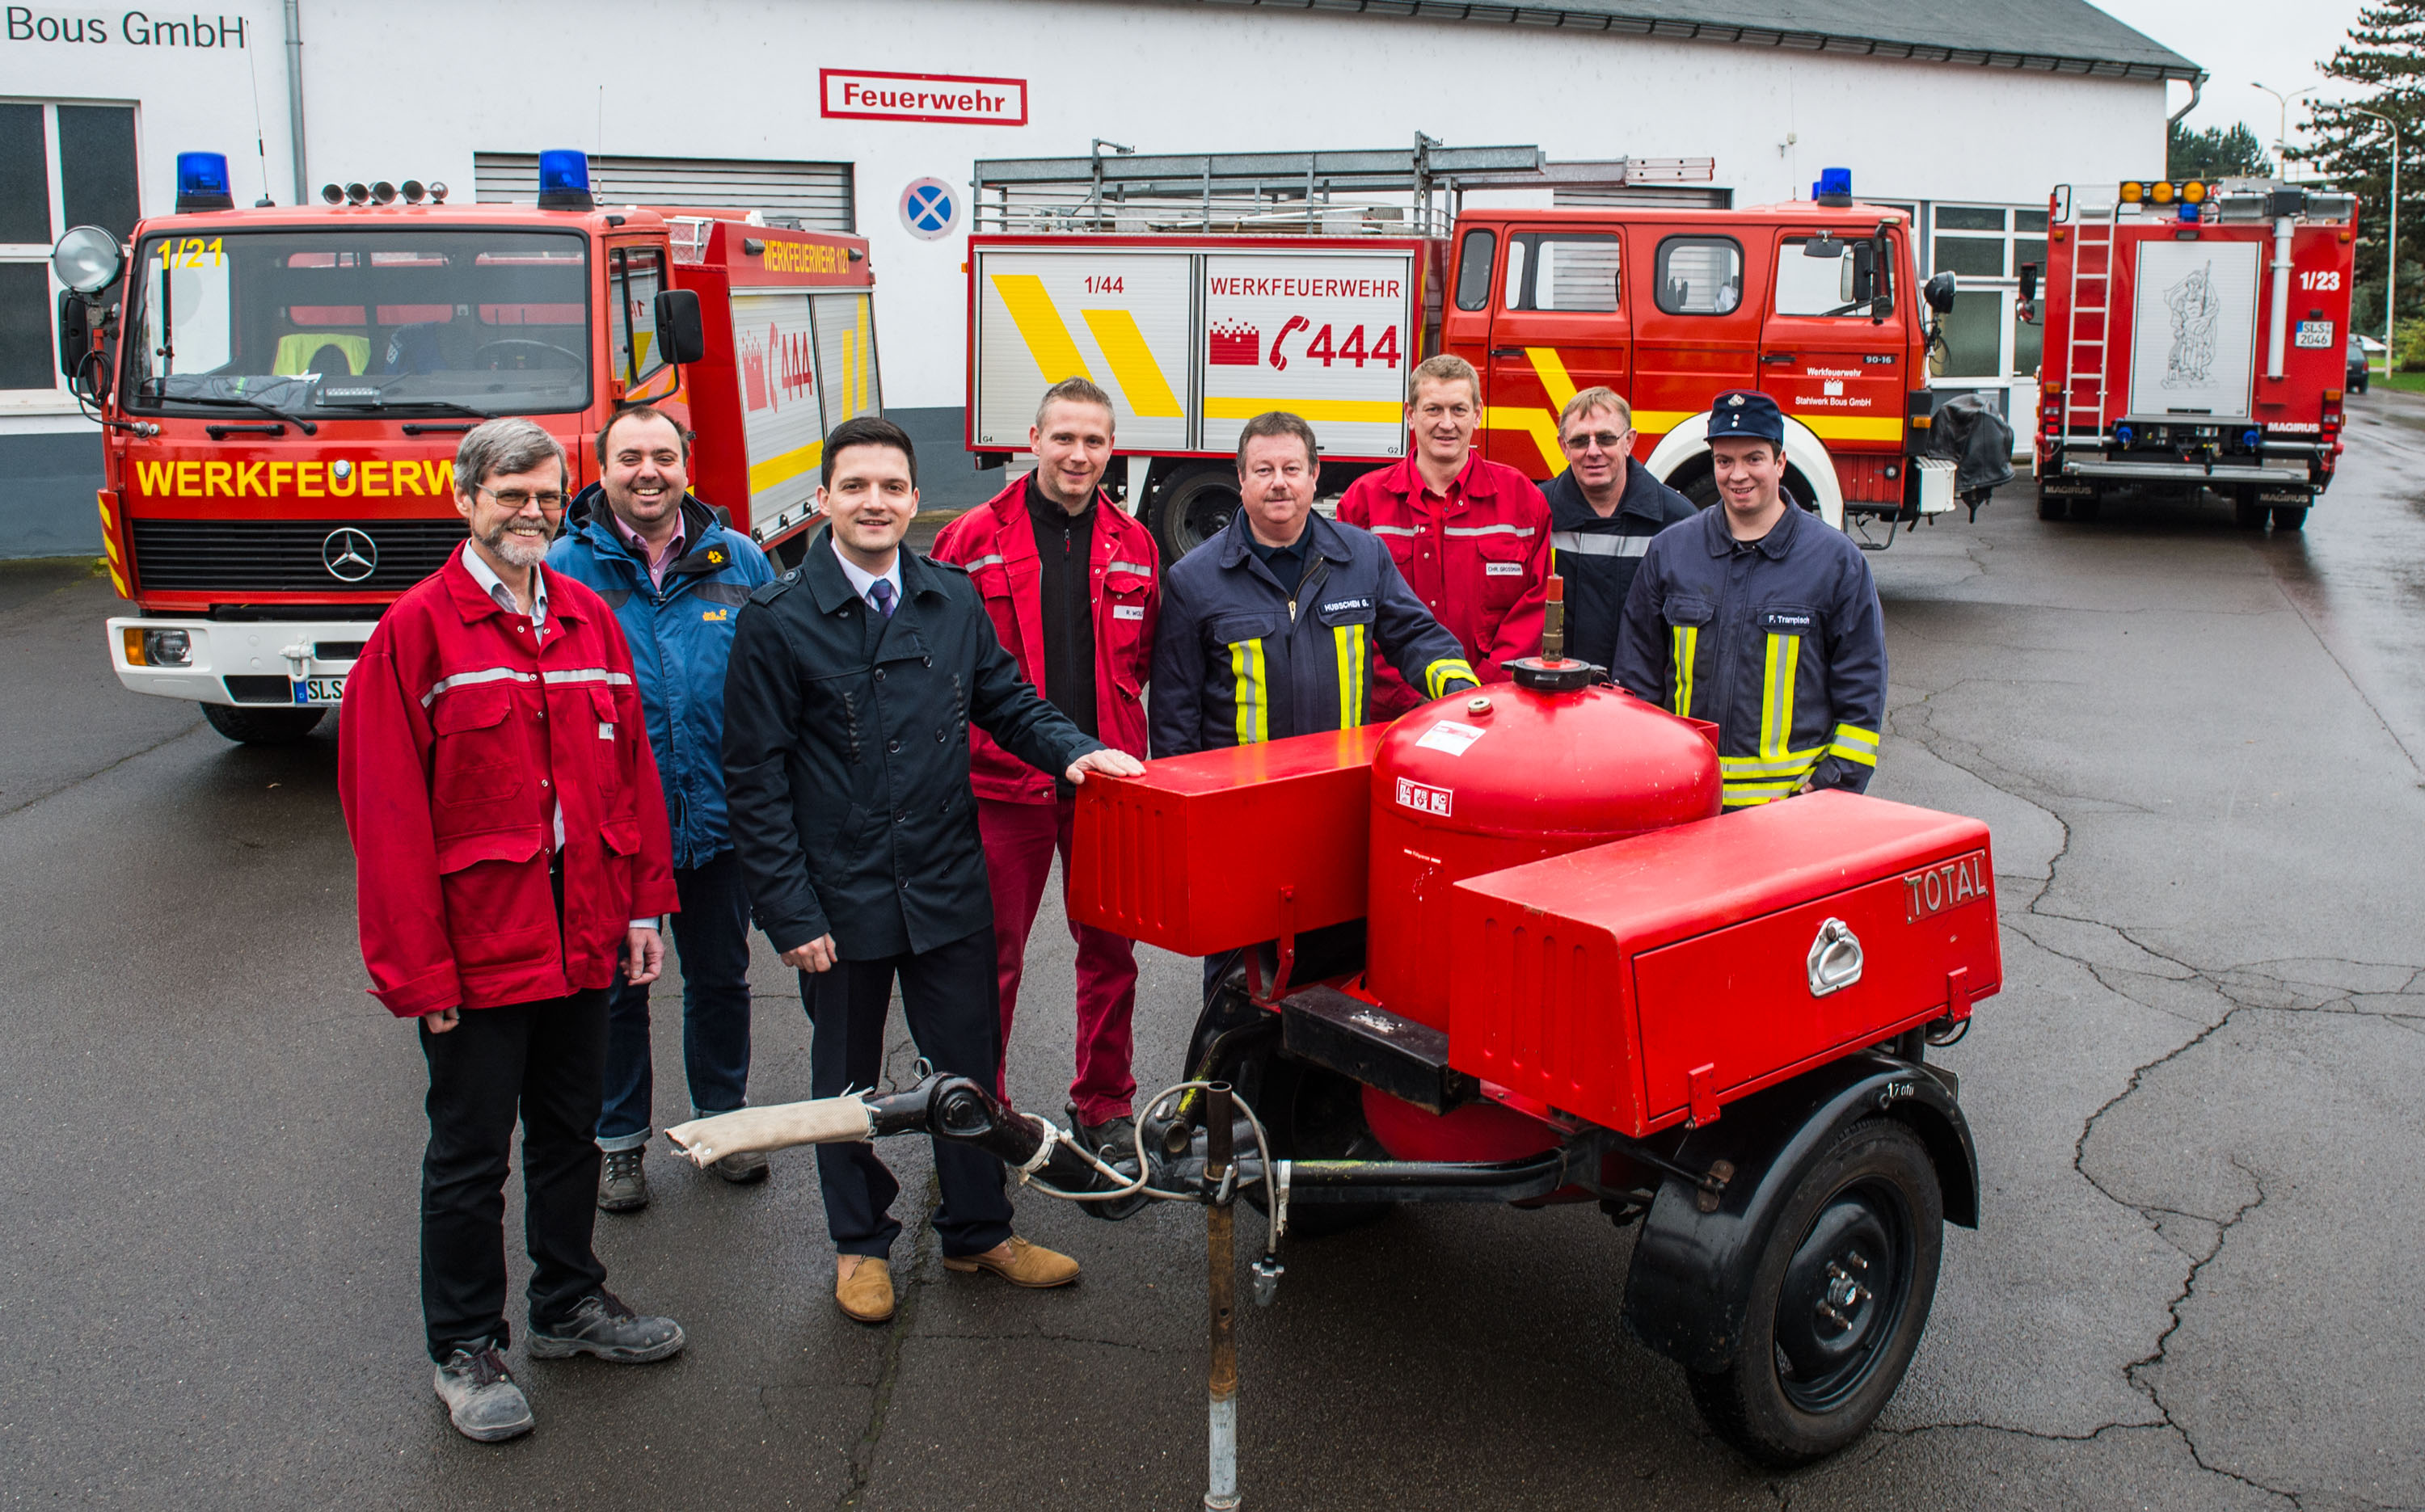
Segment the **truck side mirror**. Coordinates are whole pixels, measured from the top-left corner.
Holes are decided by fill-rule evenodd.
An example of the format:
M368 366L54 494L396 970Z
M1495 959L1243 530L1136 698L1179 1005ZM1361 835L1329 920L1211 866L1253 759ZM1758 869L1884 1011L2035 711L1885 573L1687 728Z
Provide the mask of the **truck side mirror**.
M2040 264L2033 263L2022 263L2019 267L2019 292L2021 300L2026 304L2033 304L2037 298L2040 278Z
M678 364L695 363L704 358L706 347L703 321L698 293L683 289L666 289L655 294L654 312L659 342L671 360Z
M92 330L90 308L83 296L72 290L64 290L59 294L57 306L58 358L61 372L69 380L72 388L80 388L83 370L92 351Z
M1941 315L1950 312L1954 305L1956 294L1956 279L1952 272L1939 272L1928 279L1923 289L1923 296L1929 308Z
M1852 257L1846 261L1846 288L1843 295L1848 303L1871 303L1876 296L1876 273L1873 248L1866 242L1852 247Z

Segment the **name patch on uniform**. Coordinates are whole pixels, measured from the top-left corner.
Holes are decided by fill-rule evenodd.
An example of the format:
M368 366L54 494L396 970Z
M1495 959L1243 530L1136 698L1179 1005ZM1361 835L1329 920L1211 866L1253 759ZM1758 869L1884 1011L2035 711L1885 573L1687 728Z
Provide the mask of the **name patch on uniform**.
M598 728L599 739L612 740L615 737L615 727L613 724L602 722Z
M1800 634L1812 629L1815 616L1807 611L1796 610L1768 610L1761 614L1761 629L1774 633Z
M1114 605L1113 610L1113 616L1115 620L1141 621L1145 615L1144 605Z
M1485 564L1486 577L1519 576L1523 573L1523 564L1517 562L1489 561Z
M1333 613L1345 611L1369 610L1373 606L1370 597L1353 597L1324 603L1321 607L1323 613Z
M1399 804L1420 812L1445 817L1451 814L1452 790L1414 782L1400 776L1395 783L1395 799Z

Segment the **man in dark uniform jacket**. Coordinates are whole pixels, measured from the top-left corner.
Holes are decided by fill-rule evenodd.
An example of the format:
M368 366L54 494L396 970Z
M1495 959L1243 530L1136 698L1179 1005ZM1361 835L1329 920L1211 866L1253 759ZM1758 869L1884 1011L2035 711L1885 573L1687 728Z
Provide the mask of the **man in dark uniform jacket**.
M803 999L812 1023L811 1095L829 1098L879 1080L890 998L897 977L908 1026L923 1056L938 1070L990 1082L1001 1058L993 912L970 778L970 722L1016 757L1077 785L1091 772L1137 775L1141 763L1083 733L1021 678L965 571L898 548L918 505L910 439L892 422L866 416L838 425L826 441L819 505L830 522L808 546L800 566L753 592L737 623L726 687L725 769L731 828L758 922L786 963L801 970ZM935 1154L943 1197L934 1220L948 1270L990 1271L1022 1286L1056 1286L1077 1279L1077 1263L1012 1235L1002 1165L991 1155L938 1139ZM894 1311L887 1254L901 1227L888 1211L899 1188L869 1143L819 1146L824 1204L838 1254L836 1301L855 1320L881 1323Z
M1559 421L1560 442L1570 467L1543 487L1551 514L1552 570L1564 580L1567 655L1606 669L1613 665L1626 597L1650 539L1669 525L1693 517L1695 508L1685 497L1656 480L1631 454L1635 438L1629 404L1610 389L1598 387L1579 391L1565 406Z

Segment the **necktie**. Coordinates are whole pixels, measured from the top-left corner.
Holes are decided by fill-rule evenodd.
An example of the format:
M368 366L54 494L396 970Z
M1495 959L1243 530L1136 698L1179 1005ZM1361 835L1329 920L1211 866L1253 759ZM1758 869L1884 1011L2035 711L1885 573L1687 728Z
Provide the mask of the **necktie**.
M889 580L878 580L870 586L869 595L875 605L886 618L890 618L893 612L896 594L893 586Z

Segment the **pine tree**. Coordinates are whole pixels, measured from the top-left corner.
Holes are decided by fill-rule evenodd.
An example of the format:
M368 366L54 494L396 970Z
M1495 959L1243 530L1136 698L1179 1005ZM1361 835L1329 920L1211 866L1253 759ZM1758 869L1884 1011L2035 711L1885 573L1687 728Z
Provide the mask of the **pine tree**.
M2398 307L2404 320L2425 308L2425 0L2385 0L2362 8L2346 41L2319 68L2327 76L2368 88L2369 92L2347 104L2318 103L2310 106L2309 134L2314 146L2288 151L2285 156L2319 166L2326 177L2360 197L2361 232L2356 248L2353 323L2362 330L2380 330L2383 317L2391 134L2381 120L2357 113L2359 107L2391 119L2399 124L2402 204L2400 211L2401 262Z
M2272 164L2256 135L2244 122L2234 122L2228 129L2214 127L2193 132L2176 120L2171 123L2166 176L2174 180L2198 179L2210 181L2225 177L2272 178Z

